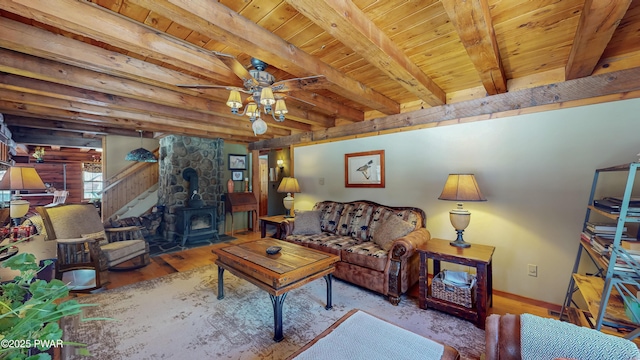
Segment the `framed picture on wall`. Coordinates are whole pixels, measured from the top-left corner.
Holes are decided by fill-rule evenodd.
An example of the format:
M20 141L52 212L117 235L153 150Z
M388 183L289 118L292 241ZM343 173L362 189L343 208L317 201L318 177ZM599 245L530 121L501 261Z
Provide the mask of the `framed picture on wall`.
M345 154L345 187L380 188L385 188L385 173L384 150L361 152L357 153Z
M237 154L229 154L228 159L228 169L231 170L245 170L247 169L247 165L246 161L247 159L247 155Z
M243 179L243 172L241 171L232 171L232 180L235 181L242 181Z

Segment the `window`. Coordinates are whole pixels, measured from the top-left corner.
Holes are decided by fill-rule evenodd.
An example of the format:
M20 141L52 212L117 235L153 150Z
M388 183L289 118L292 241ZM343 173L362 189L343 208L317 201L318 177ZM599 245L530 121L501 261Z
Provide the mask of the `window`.
M9 190L0 190L0 207L6 207L8 206L11 199L11 191ZM6 172L6 170L2 169L0 169L0 179L3 177Z
M92 200L101 198L101 192L103 188L103 177L101 172L90 172L85 169L83 172L83 198Z

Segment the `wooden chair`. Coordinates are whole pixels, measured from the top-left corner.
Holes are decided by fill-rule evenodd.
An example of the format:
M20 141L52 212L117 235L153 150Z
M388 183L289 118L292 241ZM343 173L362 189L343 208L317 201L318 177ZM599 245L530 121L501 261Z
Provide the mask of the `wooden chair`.
M58 190L54 191L54 196L52 201L53 202L44 206L46 207L51 207L64 204L69 194L69 191L63 190Z
M141 228L135 226L116 228L104 228L96 208L91 204L71 204L52 207L37 207L36 211L41 215L48 238L57 242L56 277L65 281L70 280L70 290L80 292L87 292L103 287L108 281L108 270L131 270L145 266L150 263L148 243L143 238Z

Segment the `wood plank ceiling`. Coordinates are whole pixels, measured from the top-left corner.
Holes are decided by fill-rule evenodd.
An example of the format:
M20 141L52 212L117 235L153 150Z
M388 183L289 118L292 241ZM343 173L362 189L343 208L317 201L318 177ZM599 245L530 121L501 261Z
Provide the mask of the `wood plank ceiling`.
M480 116L529 106L592 98L603 95L621 94L606 101L637 96L640 85L640 0L599 1L595 0L245 0L0 0L0 110L19 144L95 147L95 140L106 134L155 136L173 133L245 143L256 149L392 129L467 116ZM244 86L238 75L247 74L252 57L265 61L276 81L322 74L318 83L290 82L286 100L289 111L283 123L263 114L269 131L255 137L248 118L233 115L225 104L229 90L184 88L175 84ZM550 98L547 91L552 85L556 90Z

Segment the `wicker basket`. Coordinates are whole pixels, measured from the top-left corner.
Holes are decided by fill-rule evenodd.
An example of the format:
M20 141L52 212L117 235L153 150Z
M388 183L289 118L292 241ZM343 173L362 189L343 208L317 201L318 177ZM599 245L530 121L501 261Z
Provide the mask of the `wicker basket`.
M476 293L476 276L465 272L467 281L466 285L461 286L453 285L452 284L443 282L447 270L443 270L433 278L431 286L432 297L447 301L469 308L473 307L475 303Z

